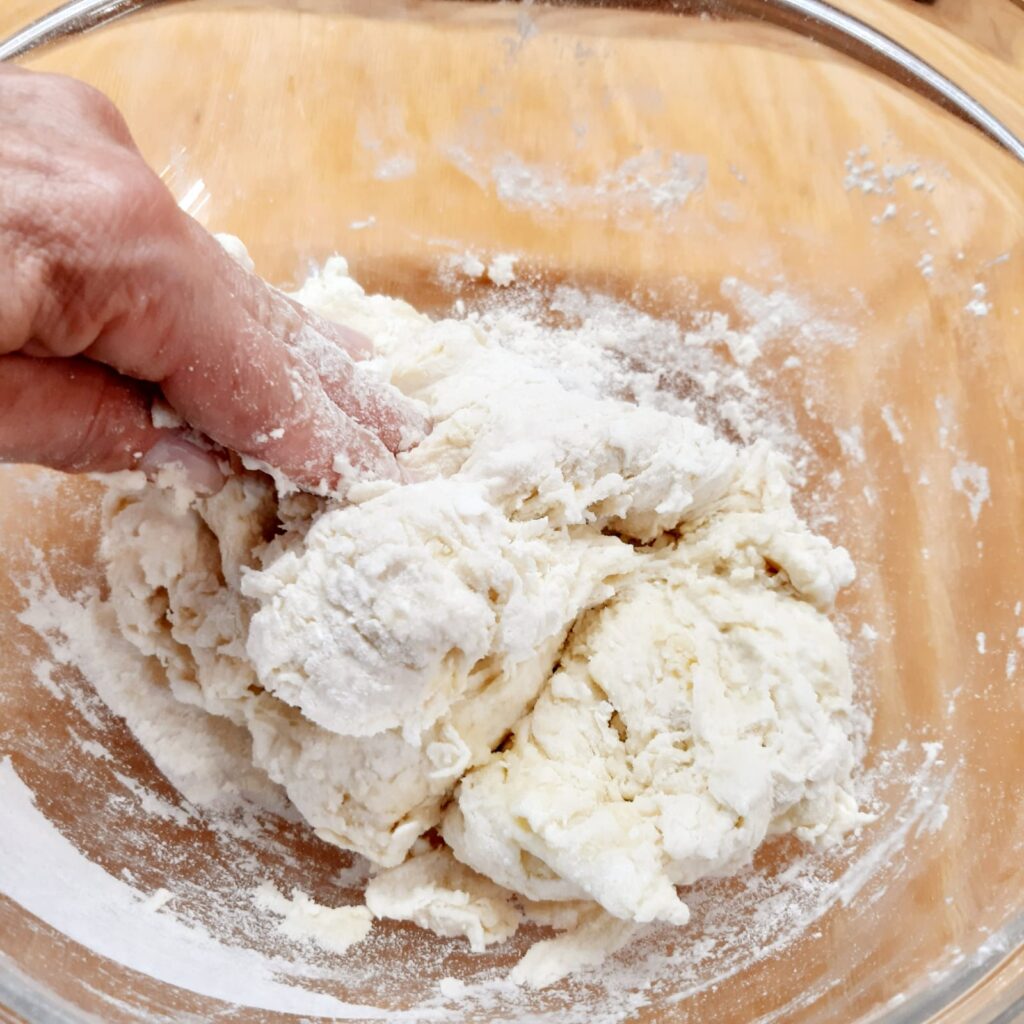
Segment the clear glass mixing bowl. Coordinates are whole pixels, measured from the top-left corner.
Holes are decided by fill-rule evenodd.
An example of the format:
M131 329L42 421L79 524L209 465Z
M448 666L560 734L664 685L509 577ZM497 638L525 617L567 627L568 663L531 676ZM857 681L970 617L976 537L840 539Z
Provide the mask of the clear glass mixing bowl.
M853 20L815 2L518 4L431 2L164 3L80 0L0 53L92 81L119 102L143 152L197 219L245 238L262 274L279 283L299 281L311 263L341 250L363 284L435 311L450 309L458 284L445 269L460 252L517 253L522 278L597 289L663 318L689 324L695 311L722 310L742 323L734 278L763 296L785 292L816 319L778 318L751 373L814 451L804 492L808 515L854 554L861 576L840 607L874 725L866 766L880 818L809 874L793 870L794 846L772 843L746 879L694 887L695 925L622 954L604 971L539 994L438 992L439 979L497 976L523 945L470 957L463 946L396 924L365 952L322 958L280 937L242 896L266 876L335 902L358 882L344 855L313 839L296 821L195 812L167 784L125 727L23 619L26 582L44 569L65 594L102 583L95 559L98 485L17 467L0 471L3 560L0 588L0 1001L28 1022L317 1021L335 1019L598 1021L1013 1021L1024 1015L1024 169L1019 141L951 82ZM987 65L1012 82L1014 35L958 50L947 34L934 53L982 83ZM38 3L12 0L0 15L0 34L39 16ZM987 8L1021 38L1021 8L997 1ZM940 32L941 4L916 37ZM484 286L458 291L472 305Z

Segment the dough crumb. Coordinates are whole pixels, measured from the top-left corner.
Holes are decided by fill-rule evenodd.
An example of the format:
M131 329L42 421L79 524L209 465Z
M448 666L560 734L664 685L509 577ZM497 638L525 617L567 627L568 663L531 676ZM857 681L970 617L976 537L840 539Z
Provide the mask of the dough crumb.
M499 254L492 259L487 269L487 275L490 281L500 287L508 287L516 281L515 266L518 257L510 254Z
M174 899L174 894L165 888L158 888L148 897L144 901L142 905L144 909L153 912L157 912Z
M321 905L299 890L294 890L290 899L281 894L270 881L262 883L255 891L254 900L258 907L280 917L276 927L282 934L296 941L313 943L322 950L337 954L344 954L354 945L362 941L369 935L372 925L372 913L364 906L347 906L332 908Z
M380 873L369 882L366 891L366 904L375 917L411 921L444 937L466 937L473 952L481 952L489 945L502 942L515 933L523 917L512 903L509 892L457 862L448 850L442 848L412 857L403 864Z
M592 909L575 928L554 938L535 943L512 970L511 981L533 988L544 988L554 984L582 968L599 966L610 955L625 946L637 933L639 927L631 922L619 920L597 909Z

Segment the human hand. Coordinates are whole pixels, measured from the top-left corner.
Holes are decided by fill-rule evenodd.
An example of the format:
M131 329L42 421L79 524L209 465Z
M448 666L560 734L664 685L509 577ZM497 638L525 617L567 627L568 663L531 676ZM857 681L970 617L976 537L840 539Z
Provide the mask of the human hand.
M367 477L398 478L394 454L421 439L426 423L398 391L358 367L370 348L365 337L314 315L239 266L206 231L182 211L137 150L121 116L105 96L77 80L0 66L0 461L34 462L71 472L141 468L152 473L166 464L181 463L201 490L215 491L223 481L217 460L187 431L153 425L152 400L161 395L186 424L227 448L266 463L304 487L337 486L343 462Z

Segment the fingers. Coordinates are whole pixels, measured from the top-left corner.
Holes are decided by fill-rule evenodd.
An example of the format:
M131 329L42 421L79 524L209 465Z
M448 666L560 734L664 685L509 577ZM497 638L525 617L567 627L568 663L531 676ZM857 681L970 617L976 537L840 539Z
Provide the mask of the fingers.
M287 303L300 322L308 323L317 331L334 342L354 360L358 361L370 358L374 352L373 345L370 339L360 332L317 315L307 307L283 293L278 292L279 298ZM255 266L244 245L237 237L226 234L217 234L213 236L221 247L237 265L250 274L255 273Z
M427 429L427 421L398 390L358 366L349 355L349 350L332 329L337 326L304 310L300 327L287 341L302 360L311 367L330 399L350 417L378 435L391 452L406 451L423 438ZM370 355L373 346L365 339Z
M360 478L399 479L395 458L378 436L355 421L330 400L313 369L294 355L273 331L253 321L247 325L243 346L207 333L210 344L205 358L174 372L161 383L165 396L186 420L234 450L278 471L294 484L318 492L337 490Z
M290 297L278 292L279 297L294 311L299 321L308 325L319 334L331 341L345 352L355 361L361 361L372 357L374 352L373 345L370 339L360 332L322 317Z
M427 427L421 415L399 392L357 363L373 352L364 336L318 318L238 265L211 236L178 208L169 192L142 160L115 108L92 89L60 78L17 75L8 80L22 102L0 105L0 276L9 286L0 290L0 351L88 360L157 387L185 421L220 444L277 469L300 486L318 490L333 489L353 475L399 478L394 454L415 444ZM107 443L90 434L74 458L93 466ZM131 419L128 383L120 393L122 415ZM89 423L101 424L105 417L93 409ZM107 425L128 431L125 422L111 420ZM124 452L109 458L120 466ZM69 461L59 452L50 459Z
M0 356L0 461L34 463L69 472L108 472L139 468L151 475L172 464L183 468L198 493L214 493L224 484L216 457L188 442L179 432L153 427L148 389L86 360L38 359L20 355Z
M170 432L163 432L162 436L145 452L137 467L153 479L164 469L175 467L183 471L187 480L198 495L209 495L217 493L225 482L222 464L209 452L196 446L181 435Z
M203 232L194 237L193 257L208 259L203 287L195 289L191 311L179 303L176 330L189 341L175 345L179 363L160 382L165 395L186 420L230 448L269 464L299 485L314 490L332 490L359 477L399 479L394 457L402 432L415 434L416 415L399 392L356 367L348 351L364 356L369 343L355 332L339 331L222 256L219 245ZM365 396L361 401L337 401L346 387Z
M424 419L398 391L355 364L349 352L364 356L368 345L361 335L327 323L240 267L214 239L187 218L186 236L163 260L178 260L170 272L161 267L165 291L156 293L134 314L112 319L86 354L126 374L154 381L184 420L221 444L273 468L300 487L325 492L358 478L400 479L393 453L410 446L423 437Z

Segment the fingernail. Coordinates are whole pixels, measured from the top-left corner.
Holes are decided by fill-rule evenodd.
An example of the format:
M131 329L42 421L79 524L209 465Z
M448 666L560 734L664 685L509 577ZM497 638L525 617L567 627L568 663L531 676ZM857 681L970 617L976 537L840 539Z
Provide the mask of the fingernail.
M176 468L183 472L188 485L199 495L206 496L217 493L224 486L224 478L217 461L212 455L180 437L171 435L159 439L140 461L139 467L152 480L163 470Z

